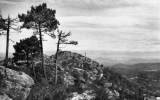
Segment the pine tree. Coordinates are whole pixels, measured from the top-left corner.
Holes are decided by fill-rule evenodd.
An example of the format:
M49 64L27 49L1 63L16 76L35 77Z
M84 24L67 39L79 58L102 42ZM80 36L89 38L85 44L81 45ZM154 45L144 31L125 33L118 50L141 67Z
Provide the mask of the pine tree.
M43 33L47 34L52 37L54 37L54 33L53 33L58 27L59 23L57 19L55 17L56 11L52 9L48 8L47 7L46 3L44 3L40 5L33 7L35 6L32 6L30 11L27 11L27 14L24 14L18 15L21 22L23 22L22 28L32 29L37 30L35 31L39 34L41 51L41 61L44 72L44 75L46 79L46 73L44 64L43 49L43 42L42 44L43 39L42 36L43 38Z
M68 44L71 45L76 45L79 43L76 41L70 41L66 38L69 37L71 34L71 32L66 33L60 30L58 30L57 33L57 39L58 37L57 45L57 49L56 50L54 64L55 62L56 67L55 72L56 70L55 80L55 84L57 84L57 72L58 70L57 69L58 65L57 67L57 62L58 54L61 49L60 50L61 47L59 46L67 44L68 46Z
M15 63L18 63L19 61L24 64L25 63L27 63L27 67L29 70L30 68L32 72L35 79L36 79L35 69L34 62L34 58L35 60L38 56L39 58L40 52L40 42L36 36L34 35L28 38L26 38L22 40L19 41L21 42L18 42L13 46L15 50L15 53L13 53L13 57L14 55L13 59ZM29 67L31 64L31 68Z
M15 24L19 22L18 21L16 17L15 19L10 18L10 16L7 17L9 18L3 18L1 15L0 17L0 29L1 35L6 35L6 48L5 63L5 67L8 67L8 59L9 47L9 43L10 37L9 39L10 35L10 30L20 31L19 30L18 28L14 28L18 26Z
M20 40L20 42L18 42L13 46L15 50L15 53L13 53L14 58L13 56L13 58L15 62L22 61L23 61L23 60L27 62L27 66L28 65L30 60L35 57L38 57L40 53L40 44L39 46L40 42L36 36L31 36L31 37L23 39L24 40Z

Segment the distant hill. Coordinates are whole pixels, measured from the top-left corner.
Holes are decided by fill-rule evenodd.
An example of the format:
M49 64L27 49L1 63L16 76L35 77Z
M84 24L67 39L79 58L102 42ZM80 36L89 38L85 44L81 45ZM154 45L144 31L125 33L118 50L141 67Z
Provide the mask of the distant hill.
M160 63L140 63L131 65L121 64L117 64L109 67L115 71L118 71L120 73L125 73L123 72L127 73L131 73L145 71L159 71L160 69Z
M146 63L156 63L160 61L160 52L158 51L111 51L95 50L83 50L79 51L74 51L77 52L83 55L86 53L86 56L91 58L99 62L100 63L104 64L105 66L109 66L121 63L126 64L131 64Z
M160 96L160 73L159 75L160 71L160 63L139 63L137 64L130 65L122 64L118 64L110 67L111 70L116 72L122 75L128 79L133 82L135 82L144 88L150 91L156 95Z

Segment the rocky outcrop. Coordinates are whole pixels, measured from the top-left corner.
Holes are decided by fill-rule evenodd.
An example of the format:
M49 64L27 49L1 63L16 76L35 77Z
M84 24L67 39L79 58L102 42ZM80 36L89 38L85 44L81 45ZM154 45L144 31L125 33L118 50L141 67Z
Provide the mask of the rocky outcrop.
M67 88L65 89L70 91L66 93L67 97L65 97L65 100L100 100L105 99L110 100L114 100L118 98L119 98L119 94L117 90L112 88L113 87L112 82L109 82L107 78L109 76L104 76L103 70L103 66L101 65L97 62L91 59L79 54L66 51L63 52L60 52L58 58L58 65L61 65L61 68L57 71L59 71L59 81L60 79L63 84L63 87L65 87ZM52 56L47 58L46 57L45 62L52 65L52 64L54 60L54 56ZM52 73L55 72L53 69ZM49 72L51 70L50 68ZM53 77L52 75L51 78Z
M86 91L83 92L85 93L79 94L76 92L72 93L70 98L65 99L67 100L91 100L95 99L96 95L96 94L92 92L94 91L89 90L91 91L86 90Z
M113 87L113 84L104 79L103 74L101 77L101 72L99 75L98 72L100 70L94 69L90 70L86 70L79 68L75 67L75 68L70 69L70 73L68 72L65 73L64 78L64 82L68 87L73 86L79 90L82 90L81 93L77 92L72 92L69 97L65 100L101 100L105 98L105 99L110 100L114 100L118 99L120 95L118 91L114 89L110 89Z
M2 66L0 66L0 100L26 100L26 99L30 92L31 88L34 84L34 82L32 78L23 72L20 72L16 71L6 68L6 73L5 75L5 68ZM7 77L4 76L6 75L7 73Z

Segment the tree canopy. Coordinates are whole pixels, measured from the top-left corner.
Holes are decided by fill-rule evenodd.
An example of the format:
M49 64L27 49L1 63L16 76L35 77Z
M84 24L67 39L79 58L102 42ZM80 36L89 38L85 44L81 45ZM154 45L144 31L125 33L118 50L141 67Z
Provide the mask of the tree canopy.
M35 36L31 36L31 37L21 40L19 41L21 42L17 42L14 46L15 52L13 55L14 55L14 60L15 62L20 60L24 60L28 61L29 60L33 57L37 57L40 53L40 43L37 37Z
M22 28L26 28L31 29L29 28L36 29L41 28L43 32L48 32L46 31L50 32L53 31L58 28L59 23L55 16L56 12L57 11L49 8L48 9L46 3L44 3L38 6L32 6L30 11L27 11L27 14L21 14L21 15L19 14L18 16L20 20L20 22L24 22L22 26Z

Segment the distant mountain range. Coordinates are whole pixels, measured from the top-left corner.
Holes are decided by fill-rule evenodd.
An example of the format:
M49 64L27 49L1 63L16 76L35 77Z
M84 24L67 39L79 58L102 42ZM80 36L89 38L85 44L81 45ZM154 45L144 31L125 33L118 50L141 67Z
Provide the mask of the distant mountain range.
M124 75L126 74L126 75L134 73L145 72L154 72L152 71L157 72L155 71L160 71L160 63L139 63L137 64L130 65L122 64L117 64L109 67L111 68L111 69L115 71Z
M160 62L160 59L159 58L155 59L150 58L152 59L146 58L134 58L122 59L118 59L114 58L116 59L111 58L113 59L107 58L99 57L95 59L97 61L105 65L106 66L110 66L114 65L121 64L131 65L141 63L156 63Z
M84 55L85 53L86 52L86 56L87 56L107 66L119 64L120 63L129 65L141 63L156 63L160 62L160 52L158 51L151 52L147 52L133 51L135 52L129 51L125 51L127 52L121 51L95 51L91 50L89 51L75 51Z

